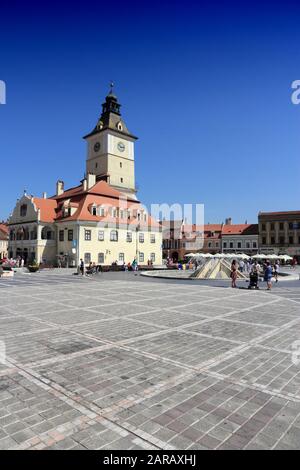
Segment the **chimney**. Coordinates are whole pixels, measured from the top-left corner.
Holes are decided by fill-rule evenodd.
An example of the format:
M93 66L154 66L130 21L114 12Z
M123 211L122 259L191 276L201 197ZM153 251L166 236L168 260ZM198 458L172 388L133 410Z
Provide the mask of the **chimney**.
M42 194L43 199L47 199L47 194L48 193L44 192Z
M88 190L93 187L96 183L96 176L94 174L90 173L88 173L87 176L87 188Z
M60 180L58 180L56 184L56 196L61 196L59 195L63 194L64 190L64 182Z
M231 218L226 218L225 221L225 225L231 225L232 223L232 218L230 217Z

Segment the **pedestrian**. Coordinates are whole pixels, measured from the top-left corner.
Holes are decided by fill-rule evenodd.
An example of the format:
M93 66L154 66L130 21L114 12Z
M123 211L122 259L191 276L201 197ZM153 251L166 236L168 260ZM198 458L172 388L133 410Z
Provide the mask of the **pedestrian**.
M275 262L274 268L274 272L275 282L278 283L278 280L279 268L280 270L279 266L279 262L277 259Z
M242 258L239 263L239 269L241 273L243 273L245 264Z
M272 267L270 261L267 261L266 266L264 273L264 280L267 284L267 290L271 290L272 286Z
M237 277L237 261L235 259L232 261L231 268L231 272L230 276L232 281L232 288L236 288L237 287L236 283Z
M83 277L84 273L84 263L83 259L80 259L80 271Z

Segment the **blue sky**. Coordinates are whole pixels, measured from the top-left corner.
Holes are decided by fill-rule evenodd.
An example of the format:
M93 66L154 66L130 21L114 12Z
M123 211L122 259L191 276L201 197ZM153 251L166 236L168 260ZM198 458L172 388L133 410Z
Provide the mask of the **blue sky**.
M299 209L299 191L300 107L291 103L291 82L300 78L300 37L299 22L300 6L293 2L212 2L139 2L93 2L88 0L80 3L45 2L39 7L33 1L26 5L12 1L1 7L0 51L0 78L7 84L7 105L0 105L0 149L2 176L1 180L0 219L8 216L24 189L38 197L45 190L49 195L54 193L56 179L62 178L67 186L77 184L84 174L86 149L82 137L95 126L111 78L115 82L123 116L131 132L140 137L136 145L136 174L140 199L147 205L154 203L205 203L205 222L220 222L230 215L234 222L256 221L258 211Z

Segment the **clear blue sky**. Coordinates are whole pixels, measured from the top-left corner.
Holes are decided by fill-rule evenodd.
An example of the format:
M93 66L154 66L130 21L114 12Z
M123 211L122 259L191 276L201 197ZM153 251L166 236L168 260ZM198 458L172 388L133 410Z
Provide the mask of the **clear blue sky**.
M7 83L7 105L0 105L0 134L1 180L0 219L7 217L24 188L38 197L44 191L53 195L56 180L61 177L67 185L75 185L83 175L85 167L85 143L81 138L94 127L111 79L115 81L117 94L122 105L123 116L131 132L139 136L136 146L136 168L140 199L145 203L205 203L205 222L220 222L231 215L234 222L256 221L258 210L299 210L300 130L300 107L291 103L291 82L300 78L300 6L293 2L211 2L181 2L86 1L79 4L53 1L40 4L11 1L1 8L0 49L0 79Z

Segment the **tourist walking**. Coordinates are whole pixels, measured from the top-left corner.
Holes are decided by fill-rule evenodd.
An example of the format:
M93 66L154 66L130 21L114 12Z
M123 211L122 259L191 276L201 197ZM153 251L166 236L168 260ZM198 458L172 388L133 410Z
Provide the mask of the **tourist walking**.
M272 286L272 267L270 261L267 261L265 270L264 275L264 280L267 284L267 290L271 290Z
M245 264L242 258L239 263L239 269L241 273L243 273Z
M82 277L84 274L84 263L83 259L80 259L80 266L79 266Z
M231 276L232 284L232 288L236 288L237 272L237 261L235 260L233 260L231 266Z
M279 266L279 262L278 259L275 263L274 268L274 274L276 284L278 282Z

